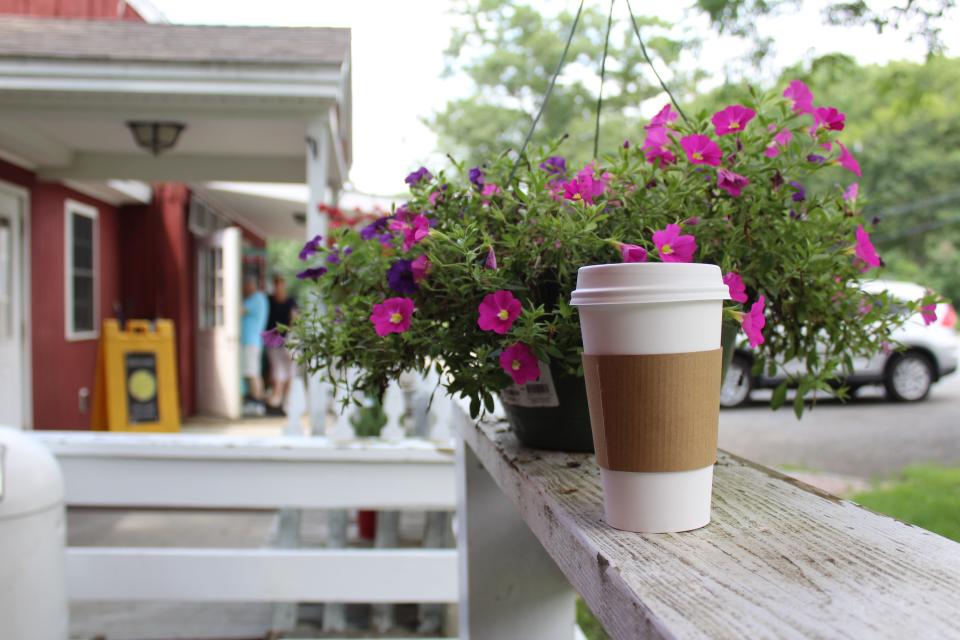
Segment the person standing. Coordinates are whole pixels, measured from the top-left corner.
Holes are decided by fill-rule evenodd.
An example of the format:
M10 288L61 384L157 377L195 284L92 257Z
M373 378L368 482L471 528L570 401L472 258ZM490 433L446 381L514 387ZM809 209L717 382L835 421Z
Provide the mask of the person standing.
M290 353L285 346L267 346L267 354L270 365L271 393L267 401L266 412L271 415L285 415L282 407L287 395L291 378L293 374L293 361ZM281 326L285 328L290 326L298 311L296 301L288 295L285 278L281 275L276 274L273 281L275 291L269 300L269 316L267 326L268 331Z
M243 313L241 324L242 374L247 383L248 398L258 405L257 412L262 414L263 381L261 375L261 360L263 344L261 334L266 328L269 312L269 302L265 293L259 290L258 279L254 276L245 276L243 283Z

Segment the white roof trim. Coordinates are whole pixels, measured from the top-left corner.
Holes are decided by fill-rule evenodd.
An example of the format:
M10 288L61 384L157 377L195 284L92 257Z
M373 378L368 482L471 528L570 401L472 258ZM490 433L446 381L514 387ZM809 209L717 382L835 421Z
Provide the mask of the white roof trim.
M148 23L169 23L167 17L149 0L121 0L132 8Z

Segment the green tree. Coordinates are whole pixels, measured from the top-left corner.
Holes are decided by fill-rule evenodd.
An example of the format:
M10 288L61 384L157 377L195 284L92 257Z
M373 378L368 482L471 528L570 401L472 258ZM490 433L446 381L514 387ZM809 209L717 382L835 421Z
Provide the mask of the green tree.
M440 148L475 163L511 148L518 150L546 91L575 17L570 11L548 16L525 3L508 0L466 0L458 7L465 26L455 31L447 51L447 75L465 74L474 85L471 95L451 102L427 122L438 133ZM567 134L563 153L578 163L593 157L594 117L600 81L599 74L608 21L607 6L591 2L583 11L577 31L571 43L564 72L558 80L533 140L534 145L545 145ZM640 103L662 92L648 71L641 49L628 19L618 13L611 32L605 78L601 124L601 147L617 144L637 133ZM637 16L637 22L654 63L666 69L677 60L683 48L695 45L692 40L669 37L670 25L656 18ZM672 76L671 88L680 91L691 85L692 77Z

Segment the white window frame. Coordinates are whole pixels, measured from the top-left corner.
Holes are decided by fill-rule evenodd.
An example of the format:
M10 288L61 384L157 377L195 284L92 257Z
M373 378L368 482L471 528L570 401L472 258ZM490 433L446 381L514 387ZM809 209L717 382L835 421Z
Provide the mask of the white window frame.
M99 227L98 220L99 212L97 208L71 199L66 199L64 210L64 274L65 306L64 310L65 330L65 336L67 341L93 340L99 338L99 286L100 282L99 257ZM80 215L91 219L93 224L93 329L89 331L75 331L73 325L73 304L74 300L73 283L73 215Z

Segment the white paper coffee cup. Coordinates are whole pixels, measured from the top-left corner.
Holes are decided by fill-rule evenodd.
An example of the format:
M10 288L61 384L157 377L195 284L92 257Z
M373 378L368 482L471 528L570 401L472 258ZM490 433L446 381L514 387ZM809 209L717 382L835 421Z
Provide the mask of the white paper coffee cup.
M571 303L579 308L584 354L591 356L641 356L661 354L688 354L719 350L723 300L730 298L720 270L714 265L678 263L623 263L582 267L578 272L577 289L572 293ZM701 528L710 522L713 463L698 468L669 471L635 471L600 467L607 524L619 529L642 532L674 532ZM719 385L710 384L686 389L677 402L694 400L719 407ZM594 441L599 446L597 427L594 423ZM717 448L714 435L712 449Z

